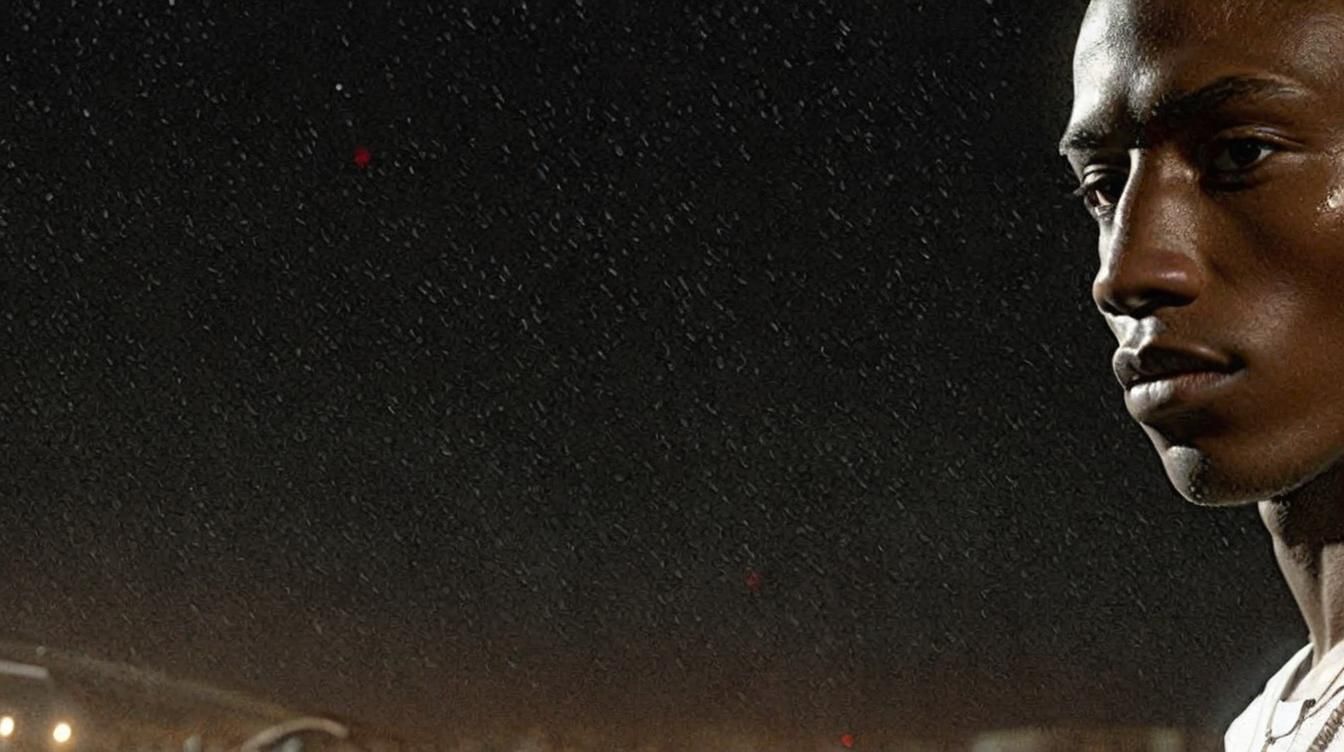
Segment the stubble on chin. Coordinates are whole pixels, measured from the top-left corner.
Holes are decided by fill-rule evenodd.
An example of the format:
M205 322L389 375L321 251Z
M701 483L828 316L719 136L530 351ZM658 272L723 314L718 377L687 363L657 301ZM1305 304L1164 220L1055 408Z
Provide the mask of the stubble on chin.
M1186 444L1174 445L1149 427L1145 428L1159 454L1170 483L1185 499L1197 505L1211 507L1231 507L1262 503L1310 503L1318 497L1324 503L1335 505L1344 500L1344 454L1325 460L1300 458L1296 461L1279 453L1271 446L1239 453L1213 452Z
M1291 490L1292 483L1285 484L1276 479L1269 479L1259 474L1260 468L1229 468L1218 463L1205 452L1192 446L1159 446L1162 463L1169 481L1175 490L1189 502L1203 507L1233 507L1250 505Z

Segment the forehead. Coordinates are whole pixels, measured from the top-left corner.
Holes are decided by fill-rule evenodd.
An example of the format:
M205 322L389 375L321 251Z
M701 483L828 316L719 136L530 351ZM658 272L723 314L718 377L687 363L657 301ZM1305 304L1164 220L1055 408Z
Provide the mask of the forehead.
M1072 123L1113 122L1126 116L1132 119L1151 108L1154 103L1175 92L1191 91L1225 76L1258 75L1281 79L1320 93L1344 93L1344 0L1093 0L1079 34L1074 60L1074 105Z

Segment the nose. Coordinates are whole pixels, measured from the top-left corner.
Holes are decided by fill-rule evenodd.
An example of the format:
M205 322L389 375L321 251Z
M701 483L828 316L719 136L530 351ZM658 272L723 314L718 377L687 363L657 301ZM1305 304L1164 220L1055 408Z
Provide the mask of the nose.
M1182 180L1180 175L1162 171L1159 165L1139 165L1131 174L1108 227L1103 229L1099 243L1100 266L1092 287L1094 301L1101 312L1108 315L1142 319L1163 308L1190 305L1198 296L1204 282L1200 251L1203 242L1197 181Z

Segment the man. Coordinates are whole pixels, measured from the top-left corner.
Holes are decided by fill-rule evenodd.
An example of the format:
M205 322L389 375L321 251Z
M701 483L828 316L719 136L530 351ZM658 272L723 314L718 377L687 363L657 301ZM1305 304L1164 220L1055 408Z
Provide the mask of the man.
M1344 750L1344 398L1344 0L1093 0L1081 28L1074 60L1075 102L1061 148L1080 180L1080 194L1098 224L1100 262L1092 297L1120 344L1113 362L1127 408L1149 437L1173 486L1190 502L1220 507L1255 503L1272 538L1276 558L1310 632L1310 641L1276 674L1224 735L1227 750Z

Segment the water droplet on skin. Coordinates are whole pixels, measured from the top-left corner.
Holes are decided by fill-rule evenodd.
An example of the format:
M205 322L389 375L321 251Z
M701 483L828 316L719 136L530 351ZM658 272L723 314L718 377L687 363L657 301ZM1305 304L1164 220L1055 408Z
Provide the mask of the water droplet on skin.
M1338 210L1344 206L1344 186L1336 186L1327 196L1324 206L1324 210L1333 212Z

